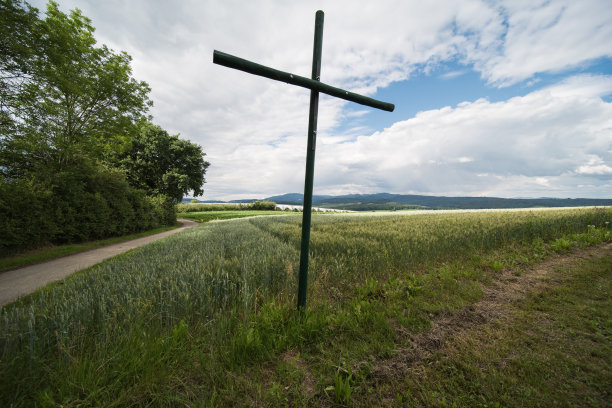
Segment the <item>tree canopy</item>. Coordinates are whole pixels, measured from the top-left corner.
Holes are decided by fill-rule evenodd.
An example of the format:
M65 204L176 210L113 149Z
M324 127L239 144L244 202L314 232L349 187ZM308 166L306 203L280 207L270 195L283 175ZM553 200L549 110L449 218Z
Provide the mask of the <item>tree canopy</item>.
M101 158L103 152L120 143L146 113L152 103L148 98L149 86L144 82L135 80L131 75L130 56L123 52L117 54L105 46L97 47L90 20L77 9L68 15L59 10L57 3L49 2L44 19L36 19L31 7L9 0L2 0L2 26L5 21L19 34L15 36L3 36L2 48L8 50L8 56L1 60L0 73L3 92L2 115L3 119L0 162L4 177L20 178L35 174L39 176L45 172L62 170L85 158Z
M152 103L148 96L150 89L147 83L133 79L130 55L96 44L92 22L77 9L65 14L53 0L49 2L43 15L23 0L0 0L0 232L0 253L48 243L60 243L112 236L176 222L173 200L178 201L189 191L201 196L207 164L200 146L179 138L150 123L149 109Z
M129 147L117 156L120 167L126 171L128 180L133 186L159 194L167 195L177 202L181 201L183 196L192 190L195 196L203 195L204 176L209 163L203 159L205 155L199 145L180 139L178 135L170 135L160 127L144 121L140 126L140 130L130 141Z

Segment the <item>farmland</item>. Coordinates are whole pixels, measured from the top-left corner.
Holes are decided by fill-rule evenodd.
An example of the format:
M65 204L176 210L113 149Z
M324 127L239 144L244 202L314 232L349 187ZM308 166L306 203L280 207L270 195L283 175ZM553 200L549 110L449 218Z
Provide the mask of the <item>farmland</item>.
M186 212L177 214L178 217L192 220L200 223L211 221L250 217L264 215L279 215L283 214L282 212L266 211L216 211L194 212Z
M431 365L416 369L430 384L398 379L381 381L383 368L406 348L405 339L429 333L438 318L465 311L481 300L491 283L504 273L517 277L549 256L612 241L610 208L545 211L450 213L410 215L322 215L313 217L307 311L294 312L301 215L284 215L208 223L102 263L0 309L0 399L19 406L44 405L87 406L110 405L264 406L269 405L370 405L374 402L445 406L451 399L462 406L484 405L536 405L543 397L558 398L562 406L590 399L595 407L610 401L604 385L609 379L610 361L605 352L610 332L610 258L575 269L565 279L578 295L593 296L592 324L572 331L589 339L590 380L568 390L482 388L483 379L474 374L474 382L462 376L483 363L456 344L457 358L436 371ZM545 294L570 316L580 299L567 303L552 291ZM557 370L569 379L581 367L566 362ZM522 310L513 324L529 326L528 312ZM501 340L506 335L501 328L495 336L501 348L510 347ZM583 316L565 323L569 328L583 324ZM501 383L516 381L523 374L515 373L512 378L496 379ZM536 356L523 364L537 364Z

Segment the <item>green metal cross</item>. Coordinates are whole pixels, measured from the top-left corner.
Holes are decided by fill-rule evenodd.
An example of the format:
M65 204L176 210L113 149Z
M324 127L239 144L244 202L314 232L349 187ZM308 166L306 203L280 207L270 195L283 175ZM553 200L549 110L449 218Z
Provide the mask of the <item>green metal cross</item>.
M320 82L320 76L324 14L322 10L316 11L312 72L311 79L277 70L215 50L213 54L213 63L247 72L256 75L284 82L306 88L311 90L310 100L306 168L304 194L301 246L298 295L297 305L298 309L304 308L306 304L309 247L312 209L312 198L314 171L319 92L364 105L391 112L394 110L394 105L328 85Z

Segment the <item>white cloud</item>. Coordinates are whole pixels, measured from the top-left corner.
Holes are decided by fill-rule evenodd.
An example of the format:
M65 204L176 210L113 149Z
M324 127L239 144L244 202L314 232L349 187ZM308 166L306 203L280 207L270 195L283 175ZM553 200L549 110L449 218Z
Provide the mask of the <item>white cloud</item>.
M612 183L612 104L591 95L589 86L582 92L567 93L562 91L567 84L581 79L575 77L559 85L503 102L492 103L484 99L420 113L414 118L400 122L385 130L340 143L330 139L327 134L319 135L315 181L315 192L320 194L361 193L387 191L393 192L459 195L542 196L574 197L579 196L609 197ZM238 190L248 197L302 190L304 173L305 133L283 139L275 146L249 143L243 145L221 163L225 166L237 166L236 171L225 171L217 184L229 187L227 191L219 191L220 196Z
M604 164L597 165L584 165L579 167L576 172L579 174L596 175L603 175L612 174L612 167Z
M604 163L604 160L600 157L596 155L592 155L586 164L579 166L576 170L576 174L587 175L612 175L612 167Z
M134 76L151 84L154 122L203 146L212 164L207 174L207 199L256 196L302 190L308 109L308 91L211 64L213 48L286 71L308 76L310 71L315 10L325 10L322 81L370 95L393 82L408 79L416 69L427 72L449 61L471 64L489 83L500 86L527 80L536 84L538 72L559 72L601 57L612 56L612 2L605 0L499 1L463 0L331 1L293 2L220 0L167 2L160 0L59 0L64 11L78 7L93 21L99 41L133 56ZM563 186L557 193L570 195L571 186L584 185L579 195L611 195L605 167L611 163L610 105L600 98L611 93L612 77L583 75L569 78L557 85L503 102L492 103L484 99L420 113L415 118L399 118L394 126L370 135L357 127L342 135L335 132L341 121L352 115L365 115L366 110L346 113L345 102L323 96L319 110L319 135L315 181L319 193L383 191L476 194L482 191L506 195L528 195L520 190L543 191L545 186ZM600 155L601 163L589 164L592 155ZM44 9L43 0L35 0L32 4Z
M362 137L351 143L329 146L319 154L319 164L326 174L317 181L331 191L337 186L360 181L360 189L384 191L479 195L483 192L505 196L525 195L530 190L538 195L545 191L566 196L581 194L603 196L610 193L609 165L612 161L612 104L591 95L590 87L582 88L585 92L561 92L567 87L565 82L557 88L553 87L503 102L492 103L483 99L437 110L421 112L414 118L397 123L385 131ZM587 178L592 187L585 191L570 193L573 186L586 183ZM579 77L566 82L579 82Z
M475 50L468 50L467 56L490 82L503 85L511 84L532 77L535 73L546 72L558 72L571 67L575 67L587 61L607 56L612 56L612 25L609 21L612 17L612 2L604 0L583 0L579 1L567 0L529 0L525 1L503 1L498 3L497 12L503 17L506 28L503 38L499 43L490 42L497 47L477 45Z
M562 98L567 97L596 98L606 96L612 93L612 76L593 75L587 74L583 74L566 78L557 84L543 89L538 92L549 92L553 96Z
M469 157L461 157L456 160L460 163L467 163L472 162L475 160Z
M467 71L462 70L460 71L453 71L445 73L439 76L443 79L453 79L463 75L467 73Z

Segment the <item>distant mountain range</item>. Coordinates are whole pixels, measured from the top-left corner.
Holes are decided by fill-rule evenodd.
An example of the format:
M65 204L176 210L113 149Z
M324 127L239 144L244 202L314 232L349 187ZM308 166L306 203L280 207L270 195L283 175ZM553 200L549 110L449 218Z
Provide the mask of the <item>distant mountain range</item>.
M598 199L578 198L574 199L542 198L529 199L525 198L512 199L491 197L452 197L380 193L376 194L355 194L338 196L322 195L313 195L313 206L361 211L366 210L392 210L421 208L436 209L475 209L555 207L598 206L612 206L612 199ZM262 200L273 201L279 204L303 205L303 194L297 193L290 193L282 195L267 197ZM256 199L250 200L233 200L229 203L240 203L256 201ZM190 198L183 201L189 202Z

